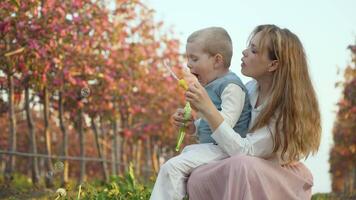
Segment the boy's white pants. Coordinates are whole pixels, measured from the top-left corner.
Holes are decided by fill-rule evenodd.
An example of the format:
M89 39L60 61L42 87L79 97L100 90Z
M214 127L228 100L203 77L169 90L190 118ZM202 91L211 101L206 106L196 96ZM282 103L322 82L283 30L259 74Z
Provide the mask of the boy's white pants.
M202 144L196 144L190 145L185 147L181 153L177 156L170 159L161 166L151 195L150 200L179 200L183 199L186 193L186 183L189 176L192 171L199 166L228 157L228 154L223 151L219 146L211 143L206 143Z

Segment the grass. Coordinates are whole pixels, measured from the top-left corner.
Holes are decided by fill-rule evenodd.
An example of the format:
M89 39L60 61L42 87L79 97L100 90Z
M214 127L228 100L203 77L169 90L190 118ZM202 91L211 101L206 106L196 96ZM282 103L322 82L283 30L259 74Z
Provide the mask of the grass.
M58 179L55 183L56 187L55 189L44 189L44 183L40 181L38 189L34 189L30 179L26 175L15 174L12 183L10 187L4 187L3 182L3 177L0 177L0 199L7 199L11 200L24 199L34 199L43 200L47 199L62 200L77 200L78 198L82 200L90 200L94 199L99 200L144 200L149 199L153 184L152 182L145 184L139 183L134 174L131 166L130 169L124 176L118 176L112 177L108 183L104 183L100 180L95 180L78 185L74 181L70 181L65 187L66 195L61 197L56 191L60 184ZM314 194L311 200L352 200L356 199L356 191L351 194L321 193Z

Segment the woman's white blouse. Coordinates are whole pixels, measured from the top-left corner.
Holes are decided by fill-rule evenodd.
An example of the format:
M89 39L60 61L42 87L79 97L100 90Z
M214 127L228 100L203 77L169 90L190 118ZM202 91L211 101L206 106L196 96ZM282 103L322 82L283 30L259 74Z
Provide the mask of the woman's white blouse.
M243 138L232 129L226 121L223 121L215 131L213 132L212 137L225 152L231 156L238 153L242 153L248 155L259 157L278 162L280 162L279 156L279 152L273 154L273 141L271 125L273 122L268 126L263 127L259 129L252 133L247 134L246 138ZM253 80L245 84L248 91L252 108L251 115L250 128L251 128L264 105L262 104L255 108L258 96L258 86L257 81Z

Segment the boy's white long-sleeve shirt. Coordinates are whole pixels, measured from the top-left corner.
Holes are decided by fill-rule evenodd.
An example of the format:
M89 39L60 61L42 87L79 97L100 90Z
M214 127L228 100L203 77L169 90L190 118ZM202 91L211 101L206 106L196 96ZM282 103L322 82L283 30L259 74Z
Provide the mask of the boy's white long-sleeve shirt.
M245 98L246 93L242 90L240 86L236 85L237 84L229 83L225 88L222 93L221 98L222 101L220 114L223 116L224 120L230 127L234 127L234 126L237 122L242 112L244 106ZM201 119L202 118L200 118L194 121L194 123L197 128L199 124Z

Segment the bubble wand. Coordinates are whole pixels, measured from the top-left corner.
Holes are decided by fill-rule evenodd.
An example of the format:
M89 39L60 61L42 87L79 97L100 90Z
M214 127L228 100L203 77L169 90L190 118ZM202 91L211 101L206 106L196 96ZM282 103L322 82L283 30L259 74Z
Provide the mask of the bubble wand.
M176 151L180 151L179 150L184 138L186 129L186 123L191 117L191 112L192 110L189 102L186 102L184 109L183 118L184 119L183 126L179 128L177 143L175 149ZM178 85L184 89L185 90L189 89L188 88L188 85L186 81L183 79L179 79L177 76L171 69L167 64L168 63L164 62L164 65L170 73L172 77L178 81Z

